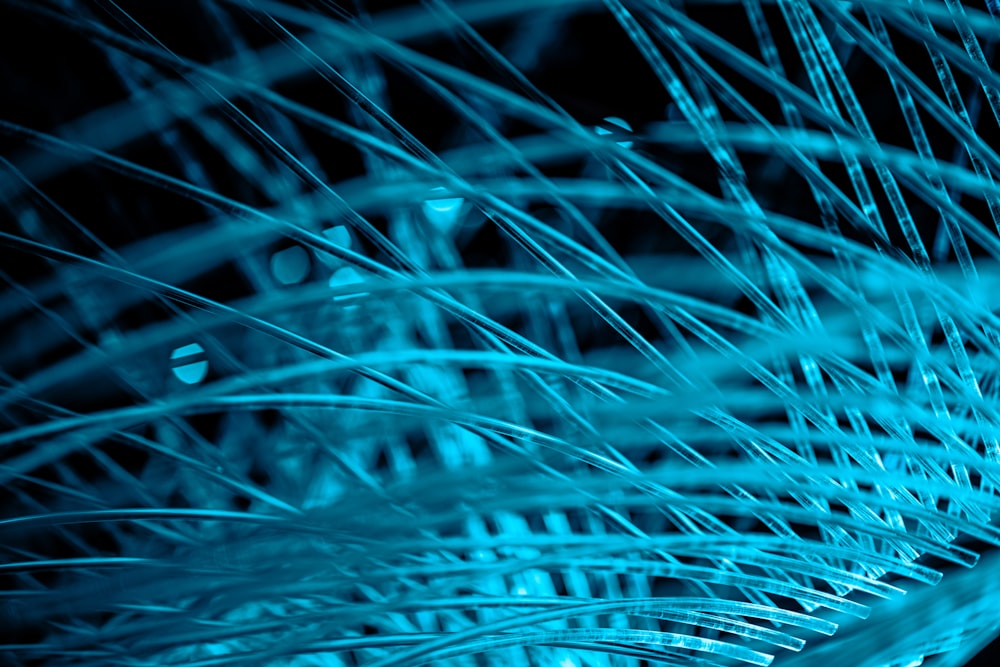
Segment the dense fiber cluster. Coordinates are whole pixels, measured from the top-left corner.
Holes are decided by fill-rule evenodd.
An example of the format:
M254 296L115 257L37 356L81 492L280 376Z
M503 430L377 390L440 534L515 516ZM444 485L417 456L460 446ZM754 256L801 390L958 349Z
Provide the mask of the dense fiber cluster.
M1000 6L950 0L435 0L407 3L372 0L8 0L0 5L0 663L18 666L454 665L592 667L776 665L870 667L965 664L1000 632L1000 531L991 519L1000 501L1000 74L994 64Z

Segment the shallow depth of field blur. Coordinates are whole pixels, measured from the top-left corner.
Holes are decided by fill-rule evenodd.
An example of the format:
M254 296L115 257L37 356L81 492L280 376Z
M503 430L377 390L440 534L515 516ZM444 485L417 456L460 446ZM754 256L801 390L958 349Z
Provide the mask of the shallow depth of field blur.
M894 667L990 664L1000 626L1000 400L1000 4L953 0L177 0L4 0L0 19L0 665L389 666L726 667L738 665Z

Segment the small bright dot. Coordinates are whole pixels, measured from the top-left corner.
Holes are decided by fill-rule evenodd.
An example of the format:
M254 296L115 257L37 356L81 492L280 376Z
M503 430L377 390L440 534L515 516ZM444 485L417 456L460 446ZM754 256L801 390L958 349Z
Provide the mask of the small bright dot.
M603 122L614 127L632 133L632 126L626 121L618 117L606 117ZM603 136L611 135L614 130L602 126L595 127L596 135ZM630 148L634 145L632 141L619 141L615 143L624 148Z
M454 197L449 198L431 199L423 202L423 211L428 220L441 231L447 231L453 226L460 216L464 202L464 198ZM437 187L432 190L432 192L445 192L445 188Z
M341 286L363 282L364 280L360 273L353 267L346 266L339 269L329 278L329 286L335 290ZM359 294L347 294L334 297L334 301L356 298L364 295L364 293Z
M352 245L352 235L348 227L342 225L338 225L322 230L321 234L327 241L336 246L343 248L350 248ZM339 258L323 251L318 251L315 256L319 262L331 268L342 266L343 261Z
M519 587L515 590L515 594L518 595L524 596L528 594L527 588L523 587Z
M329 241L337 245L347 248L351 246L352 239L351 238L350 231L344 225L341 225L325 229L322 233Z
M199 344L193 343L173 349L170 356L173 374L184 384L198 384L207 376L208 368L208 362L204 358L204 350Z
M290 285L299 283L307 276L310 268L310 262L308 254L301 246L294 246L273 254L270 261L271 270L274 277L278 282L284 285Z

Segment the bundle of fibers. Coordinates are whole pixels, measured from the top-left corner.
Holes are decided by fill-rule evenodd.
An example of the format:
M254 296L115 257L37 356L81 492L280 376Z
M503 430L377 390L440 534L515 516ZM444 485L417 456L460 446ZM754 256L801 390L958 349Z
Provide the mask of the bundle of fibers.
M16 666L405 666L710 667L753 665L884 667L966 664L1000 632L1000 532L994 522L1000 479L1000 73L992 62L1000 34L1000 6L955 0L338 0L5 0L0 10L0 663Z

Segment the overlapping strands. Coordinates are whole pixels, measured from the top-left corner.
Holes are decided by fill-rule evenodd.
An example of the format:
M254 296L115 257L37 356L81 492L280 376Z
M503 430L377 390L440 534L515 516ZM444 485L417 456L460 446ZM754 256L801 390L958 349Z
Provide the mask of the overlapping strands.
M956 0L507 0L388 2L9 0L0 9L0 211L0 416L0 661L12 665L272 665L639 666L964 664L1000 631L996 512L1000 474L1000 270L1000 75L993 65L1000 9Z

